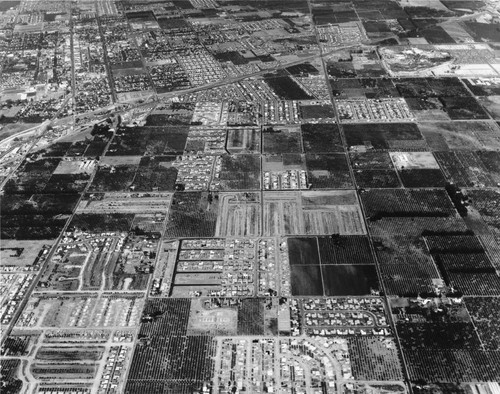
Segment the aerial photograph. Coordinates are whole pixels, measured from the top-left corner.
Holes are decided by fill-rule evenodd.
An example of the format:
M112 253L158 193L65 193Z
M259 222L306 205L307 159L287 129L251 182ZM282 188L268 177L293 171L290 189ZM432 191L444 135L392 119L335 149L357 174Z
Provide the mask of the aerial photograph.
M0 0L0 394L500 394L500 0Z

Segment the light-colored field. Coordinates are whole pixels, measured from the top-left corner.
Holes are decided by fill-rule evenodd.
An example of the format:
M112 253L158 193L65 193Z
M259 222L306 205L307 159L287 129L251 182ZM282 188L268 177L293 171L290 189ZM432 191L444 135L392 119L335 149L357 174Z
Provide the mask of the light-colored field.
M354 191L308 192L301 193L266 193L264 199L264 236L274 236L282 234L289 235L326 235L336 233L343 235L357 235L366 234L366 230L364 225L360 208Z
M202 334L209 335L221 334L228 335L237 335L237 308L221 308L207 309L202 306L202 299L197 298L192 300L188 325L188 335L198 335Z
M259 236L261 232L261 209L259 201L257 198L252 201L242 199L242 194L219 194L220 212L218 216L216 227L215 236L219 237L236 236ZM257 197L257 194L251 194Z
M441 27L458 43L468 43L473 42L473 40L471 36L457 23L444 23Z
M111 166L122 165L137 165L139 164L142 157L143 156L105 156L100 158L100 165L107 165Z
M153 214L140 214L135 216L131 228L134 229L137 227L142 230L148 232L156 232L161 233L163 230L166 216L163 212L161 213L160 212Z
M53 244L53 240L2 240L2 246L0 252L0 261L2 266L8 266L25 267L33 264L36 258L43 247L45 245L49 246ZM22 249L19 254L17 249Z
M218 285L210 286L205 285L201 286L192 285L190 286L173 286L171 297L177 297L181 298L192 297L197 292L207 296L211 292L219 292L222 290L222 286Z
M151 96L155 94L153 90L147 90L143 91L139 91L125 92L119 93L117 94L117 98L119 102L125 102L132 101ZM119 70L114 70L114 72L115 72Z
M3 126L0 132L0 141L9 137L24 130L26 130L33 127L37 125L36 123L12 123L10 124L3 125Z
M439 165L431 152L390 152L391 158L395 166L398 170L405 169L439 169Z
M72 161L62 160L57 167L54 172L54 174L92 174L96 166L97 162L94 160L78 160Z
M498 127L495 123L483 121L468 121L466 122L437 122L423 123L419 124L419 128L433 151L440 150L496 150L500 149L500 133Z
M222 273L205 273L197 272L195 273L176 273L174 285L177 286L191 285L204 286L213 286L220 285L222 281Z
M318 209L322 207L326 207L342 205L355 205L359 203L356 196L356 192L352 190L333 190L328 192L320 191L306 191L301 193L302 197L302 204L306 207L314 208Z
M479 98L480 103L486 108L487 112L491 115L493 119L500 120L500 96L490 96L486 97L483 97Z
M445 112L441 109L429 109L431 110L427 110L415 111L413 112L415 115L417 121L427 122L432 121L449 121L450 119L446 112Z
M172 193L152 192L154 193L135 193L131 194L125 193L109 193L104 195L102 199L98 200L82 200L77 209L77 213L161 213L166 214L170 207ZM163 223L163 221L160 217L160 222Z

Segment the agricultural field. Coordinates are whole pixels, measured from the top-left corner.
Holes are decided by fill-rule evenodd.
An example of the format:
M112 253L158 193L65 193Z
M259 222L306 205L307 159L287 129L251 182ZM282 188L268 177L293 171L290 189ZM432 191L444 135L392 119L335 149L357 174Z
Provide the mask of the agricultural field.
M480 217L487 225L489 230L496 236L500 233L500 222L499 220L500 204L499 200L500 192L494 189L486 190L477 190L469 189L466 193L470 200L471 206L479 213Z
M467 297L465 300L465 304L472 321L478 332L479 337L486 350L498 351L500 349L499 332L498 334L500 316L498 308L497 298L493 297Z
M340 265L345 264L349 265L366 264L375 264L375 262L370 247L370 242L366 236L358 235L346 235L342 236L338 236L322 237L318 237L319 251L321 264L325 265L329 264Z
M142 157L139 164L135 177L131 186L131 189L135 191L173 191L175 187L175 184L178 174L176 167L172 164L175 160L175 156L156 156L154 157Z
M89 213L82 213L75 215L69 225L68 229L73 230L77 229L81 231L86 231L98 233L107 232L128 232L131 228L132 223L135 215L130 213L112 213L107 214Z
M64 227L70 216L69 214L56 214L52 213L34 214L8 214L2 214L0 220L1 234L1 238L7 240L11 239L34 240L53 240L57 238Z
M349 156L350 161L357 186L364 189L369 188L396 188L400 187L400 182L389 152L371 151L366 152L351 152Z
M310 122L320 122L335 123L335 112L329 100L329 95L326 83L322 77L318 77L317 81L309 78L304 78L300 79L301 84L306 86L319 99L328 99L322 102L318 102L316 101L300 105L300 113L302 120Z
M335 153L333 154L306 154L307 177L313 189L350 189L354 187L349 171L346 155L342 153Z
M487 352L479 350L455 349L425 349L421 349L402 351L410 367L409 374L412 381L423 381L453 383L463 381L496 381L500 375L499 364L500 366L500 353L491 351Z
M394 98L400 96L393 83L390 79L363 78L355 79L345 79L341 78L330 80L333 96L345 99L348 98L365 98L369 99L388 98Z
M378 277L368 245L365 245L365 254L370 257L367 261L362 260L350 265L348 260L339 260L332 262L326 258L328 252L339 255L335 248L341 249L343 244L340 236L334 238L316 237L288 238L288 247L291 275L292 295L321 295L332 296L355 295L366 295L378 291ZM334 241L334 245L325 244L325 240ZM343 239L354 238L354 236L344 236ZM356 257L361 257L364 253L358 253ZM321 243L318 245L319 239Z
M340 135L339 127L334 124L302 124L301 127L304 151L306 153L325 153L342 152L344 151Z
M187 193L176 192L173 197L170 210L170 214L167 221L165 237L207 237L214 236L219 212L219 195L205 192L185 192Z
M491 118L496 120L500 120L500 95L495 96L483 97L478 98L478 100L479 104L483 107L490 116Z
M95 175L89 191L94 192L123 192L132 190L132 187L135 176L138 169L138 165L122 165L110 166L106 164L99 166Z
M38 159L22 162L19 168L16 172L14 176L9 179L4 187L4 192L7 194L15 194L17 193L30 194L43 192L49 181L54 171L58 166L61 161L61 158L41 158L43 159Z
M343 265L321 265L321 270L323 281L324 292L326 296L366 295L373 294L378 294L379 290L379 281L376 269L374 265L360 265L362 264L350 265L347 264ZM292 287L293 289L293 280Z
M311 0L34 1L0 0L0 183L0 332L0 392L8 394L500 394L500 77L500 49L496 0L355 0L351 1Z
M184 126L168 127L153 127L139 127L118 129L107 150L106 156L141 156L172 155L181 154L184 150L188 136L188 128Z
M487 112L483 108L478 101L471 97L442 97L441 100L443 104L443 108L451 120L468 120L485 119L489 119Z
M214 174L210 185L210 189L219 191L228 190L260 190L260 157L257 155L223 155L216 160Z
M500 155L498 152L486 151L453 151L449 152L433 152L441 167L446 179L454 183L459 187L496 187L500 181L500 169L498 162Z
M370 169L382 169L386 170L390 169L394 169L394 165L391 158L390 154L388 152L368 151L366 152L351 152L349 156L353 169L361 169L365 170Z
M434 301L424 303L419 299L394 300L392 306L393 316L397 317L396 325L403 349L403 354L410 364L410 379L415 381L421 379L439 382L455 382L460 379L475 380L483 380L496 379L500 371L497 362L499 354L494 351L484 351L477 332L471 322L471 317L465 306L453 304L436 298ZM459 373L463 374L462 378L457 377Z
M145 120L146 121L145 126L151 126L158 127L168 125L189 125L192 118L195 105L194 103L172 103L157 108L149 114L147 116Z
M360 151L373 149L378 150L385 150L392 149L402 151L427 150L427 145L419 129L416 124L407 122L408 123L380 123L358 124L345 124L342 126L346 139L346 143L350 150L360 150Z
M479 96L492 96L500 94L500 81L496 78L465 78L461 80L471 91L474 95Z
M130 385L134 385L136 381L155 381L158 383L176 383L182 380L186 379L192 382L196 382L200 383L210 379L212 368L211 358L214 354L214 344L212 338L207 336L170 336L168 339L164 337L156 335L149 341L139 341L135 349L129 373L125 392L130 391ZM156 360L152 364L151 360Z
M433 151L461 151L468 150L472 151L479 150L496 150L500 148L500 135L498 126L494 122L478 121L466 121L464 122L422 122L419 127L429 147Z
M352 337L348 339L350 357L352 362L353 378L361 380L371 380L384 381L388 380L395 381L403 381L402 367L395 340L389 337Z
M397 233L386 233L373 237L373 241L382 277L381 278L388 294L395 295L412 295L420 293L427 293L431 292L436 288L443 287L444 284L439 274L438 270L421 237L411 236L402 236Z
M395 82L396 87L400 94L405 98L412 97L470 97L471 95L460 79L454 77L449 78L398 78Z
M300 127L291 127L271 126L269 127L263 127L262 131L263 149L263 153L268 154L299 153L303 153L302 139Z
M371 221L387 217L449 217L455 215L455 210L446 192L442 189L424 190L413 189L395 190L385 190L384 189L367 191L361 195L361 200L364 206L367 217Z

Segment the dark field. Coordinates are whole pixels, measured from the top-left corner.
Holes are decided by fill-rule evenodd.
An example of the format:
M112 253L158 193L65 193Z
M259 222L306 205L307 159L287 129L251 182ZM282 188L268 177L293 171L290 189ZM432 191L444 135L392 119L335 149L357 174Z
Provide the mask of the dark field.
M114 167L105 165L99 167L95 176L89 190L95 192L129 191L133 183L138 166L134 165L118 165Z
M208 193L193 192L179 193L175 193L172 202L171 209L166 228L165 236L170 237L210 237L214 236L215 232L218 208L218 200L214 200L213 202L209 202Z
M339 264L346 264L351 265L356 264L360 264L364 265L369 264L376 264L372 255L368 238L365 236L339 236L337 237L318 237L319 248L322 265Z
M251 298L247 299L243 299L238 308L238 314L237 331L238 335L264 335L264 303L262 299L254 298L256 299Z
M130 228L135 214L79 214L74 216L68 228L72 229L77 228L84 231L100 233L101 232L117 231L122 232L127 232Z
M297 296L323 296L323 287L320 266L318 265L291 265L291 279L292 295Z
M326 296L362 295L370 295L371 290L378 290L379 287L377 273L374 265L321 265Z
M332 105L328 104L324 104L320 105L300 105L301 116L304 120L311 119L320 119L335 118L335 112L333 109Z
M176 168L172 166L172 162L175 161L175 156L158 156L154 157L142 157L133 182L134 190L139 191L151 191L155 190L162 191L173 191L178 172Z
M130 371L128 377L129 381L142 380L164 381L168 383L176 383L180 380L195 381L203 381L210 378L212 365L211 357L213 356L215 350L213 341L211 337L201 336L172 336L168 337L158 336L153 336L149 342L141 341L136 345Z
M374 149L389 149L392 141L410 141L408 142L423 140L423 138L417 126L411 123L394 123L390 124L348 124L342 126L346 137L347 146L360 145L367 145L367 140Z
M267 129L263 129L262 135L263 141L263 153L269 154L292 153L302 153L302 146L301 135L300 131L295 131L281 130L277 127L272 133Z
M395 188L400 187L400 183L397 174L395 170L355 170L354 175L357 186L363 188Z
M260 190L260 157L257 155L223 155L221 169L217 182L220 182L220 186L217 187L216 190Z
M305 153L323 153L342 152L344 151L338 126L334 124L303 124L301 127L303 143Z
M345 154L328 154L323 155L311 154L306 154L306 163L308 171L308 178L312 184L313 189L338 188L349 188L353 187Z
M404 169L399 171L399 175L404 187L410 188L441 187L445 187L446 181L440 169Z
M290 262L291 265L318 265L320 261L319 262L318 245L316 237L310 237L306 238L288 238L288 246Z
M314 98L309 95L293 80L287 76L282 76L280 77L274 77L266 78L266 82L270 87L278 96L280 99L289 100L306 100Z
M453 120L483 119L488 119L489 117L483 109L474 98L470 97L444 97L440 99L444 102L444 107L449 116Z
M175 336L181 336L186 335L187 331L189 317L191 304L191 300L178 298L168 299L151 299L147 301L143 312L143 316L153 316L153 322L143 323L141 326L139 337L158 336L164 337Z

